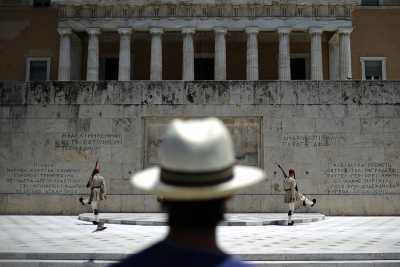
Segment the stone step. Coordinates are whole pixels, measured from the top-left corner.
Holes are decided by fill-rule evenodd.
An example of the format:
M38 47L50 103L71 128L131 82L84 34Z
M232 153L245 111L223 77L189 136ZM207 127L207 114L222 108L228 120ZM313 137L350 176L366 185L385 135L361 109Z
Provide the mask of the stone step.
M273 267L304 267L308 266L321 267L396 267L400 266L400 260L376 260L370 261L361 260L357 261L247 261L254 266L261 267L275 266ZM0 260L0 266L5 267L75 267L89 266L94 267L105 267L117 261L110 261L96 260L92 261L84 260Z
M229 213L225 215L226 220L219 225L226 226L250 226L273 225L287 225L287 214L283 213ZM101 222L112 224L142 225L157 226L166 225L166 214L162 213L101 213L99 217ZM324 220L325 216L319 213L298 213L293 217L295 224L302 223L309 223ZM91 213L85 213L78 216L79 220L90 222L94 220L94 215Z

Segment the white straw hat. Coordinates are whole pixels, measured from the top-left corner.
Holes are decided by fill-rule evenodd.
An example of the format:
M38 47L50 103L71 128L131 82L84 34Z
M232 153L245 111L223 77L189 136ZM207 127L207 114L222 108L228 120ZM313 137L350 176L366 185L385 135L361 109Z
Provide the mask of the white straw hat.
M255 167L236 165L231 137L227 129L219 119L213 118L208 119L186 120L174 120L169 124L159 150L160 166L143 170L133 175L131 179L132 184L141 189L155 194L165 199L185 201L214 199L230 196L238 190L262 181L266 176L264 171Z

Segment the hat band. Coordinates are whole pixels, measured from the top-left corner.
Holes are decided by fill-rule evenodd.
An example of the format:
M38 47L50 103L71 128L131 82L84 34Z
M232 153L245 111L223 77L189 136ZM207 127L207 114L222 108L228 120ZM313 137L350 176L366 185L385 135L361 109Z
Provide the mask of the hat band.
M161 168L161 175L160 177L161 181L167 184L179 186L208 186L217 185L228 181L233 178L233 170L232 166L225 169L217 171L205 172L181 172L173 171Z

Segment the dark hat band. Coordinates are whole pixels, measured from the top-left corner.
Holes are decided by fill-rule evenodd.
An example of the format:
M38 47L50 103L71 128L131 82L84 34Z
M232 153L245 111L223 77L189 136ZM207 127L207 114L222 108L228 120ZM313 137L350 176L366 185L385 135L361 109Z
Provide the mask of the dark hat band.
M183 186L208 186L217 185L228 181L233 178L233 166L229 166L229 167L222 170L217 171L205 172L184 172L178 171L180 172L168 170L164 168L161 168L161 174L160 178L162 182L170 185Z

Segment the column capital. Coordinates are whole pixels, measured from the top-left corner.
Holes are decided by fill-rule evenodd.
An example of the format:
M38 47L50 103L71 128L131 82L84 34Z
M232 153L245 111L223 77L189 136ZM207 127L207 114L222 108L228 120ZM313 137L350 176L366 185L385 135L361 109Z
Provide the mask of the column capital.
M245 27L245 32L248 34L258 34L259 32L259 28L257 27L247 27L246 29Z
M163 34L164 32L163 28L150 28L150 33L153 34Z
M100 34L100 28L87 28L86 30L89 35L96 35Z
M287 33L286 34L290 33L292 29L289 27L279 27L278 29L277 27L277 31L279 34L283 34Z
M195 28L189 27L186 27L182 28L182 33L185 34L195 34L196 31Z
M313 27L309 28L309 33L312 34L322 34L323 30L322 28L318 27Z
M67 35L72 34L72 29L70 28L57 28L58 33L61 35Z
M338 33L341 34L348 34L352 33L353 29L352 27L339 27L338 29Z
M218 34L225 34L227 33L227 29L223 27L216 27L215 29L214 27L214 32Z
M119 28L118 31L119 34L122 35L131 35L132 33L132 28Z

